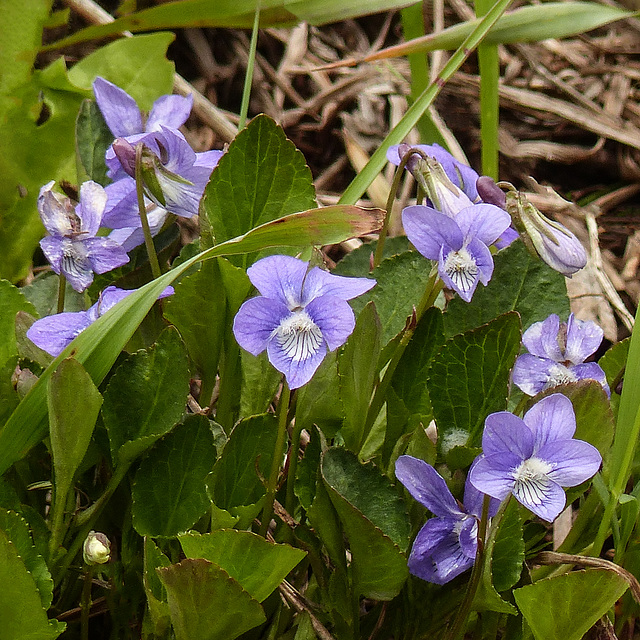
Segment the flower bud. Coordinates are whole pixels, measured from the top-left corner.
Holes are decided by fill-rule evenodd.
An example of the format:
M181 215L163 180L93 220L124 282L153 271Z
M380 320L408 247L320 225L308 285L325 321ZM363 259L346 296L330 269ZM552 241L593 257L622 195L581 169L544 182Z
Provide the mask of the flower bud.
M83 556L85 563L89 565L104 564L109 561L111 552L110 546L110 542L106 535L100 532L90 531L83 545Z
M112 144L112 148L124 171L130 176L135 178L135 172L136 152L134 146L124 138L117 138Z
M506 194L506 208L523 241L531 253L538 256L547 264L557 271L569 277L586 265L587 261L586 251L576 236L564 226L557 222L549 219L545 216L519 192L511 184L503 183L510 188Z
M487 176L480 176L476 183L478 194L483 202L496 205L506 211L506 197L504 193L491 177Z

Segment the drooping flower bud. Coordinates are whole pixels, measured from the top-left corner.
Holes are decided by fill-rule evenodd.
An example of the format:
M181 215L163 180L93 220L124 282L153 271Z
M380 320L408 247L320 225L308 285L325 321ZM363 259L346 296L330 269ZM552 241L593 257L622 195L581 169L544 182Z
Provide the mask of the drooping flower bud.
M109 561L111 552L110 546L110 542L106 535L102 533L94 531L90 531L83 545L83 558L86 564L91 565L100 564L104 564Z
M122 168L128 175L135 178L135 164L136 152L134 146L124 138L118 138L112 143L112 148Z
M506 197L504 193L491 177L487 176L480 176L475 184L479 195L482 201L489 204L493 204L503 209L506 209Z
M587 261L586 251L576 236L561 224L546 217L531 203L509 183L500 183L509 188L506 194L506 208L525 245L533 255L537 255L547 264L557 271L569 277L586 265Z

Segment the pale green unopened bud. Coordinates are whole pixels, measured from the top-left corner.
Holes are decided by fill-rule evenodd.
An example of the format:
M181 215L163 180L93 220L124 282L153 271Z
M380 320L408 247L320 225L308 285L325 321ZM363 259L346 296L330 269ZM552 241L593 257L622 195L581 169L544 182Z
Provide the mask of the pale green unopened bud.
M106 535L100 532L90 531L83 545L83 556L85 563L89 565L104 564L109 561L111 551L110 546L110 542Z
M557 271L566 276L570 276L585 266L587 262L587 255L584 248L576 236L564 226L557 222L549 219L545 216L519 192L510 183L499 183L508 189L506 193L506 208L523 241L531 253L538 256L547 264Z
M450 180L441 164L434 158L429 158L426 160L422 160L419 164L419 169L422 173L424 177L424 189L428 198L433 203L435 208L453 218L461 210L474 205L467 195Z

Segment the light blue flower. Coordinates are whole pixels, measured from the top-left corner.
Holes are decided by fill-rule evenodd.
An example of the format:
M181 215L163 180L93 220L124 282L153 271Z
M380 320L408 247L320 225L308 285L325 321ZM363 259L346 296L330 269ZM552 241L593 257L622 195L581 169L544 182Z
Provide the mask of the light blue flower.
M375 285L375 280L363 278L348 278L330 274L316 267L309 269L308 263L289 256L275 255L260 259L247 270L247 275L261 295L245 302L234 319L233 332L240 346L255 356L266 350L270 363L284 375L291 390L300 387L310 380L328 351L333 351L345 342L355 327L354 313L346 301L364 293Z

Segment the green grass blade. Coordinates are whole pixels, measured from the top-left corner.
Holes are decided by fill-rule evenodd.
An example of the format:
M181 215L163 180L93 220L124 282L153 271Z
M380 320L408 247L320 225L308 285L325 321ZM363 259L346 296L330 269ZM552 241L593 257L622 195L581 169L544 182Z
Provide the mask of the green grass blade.
M383 212L376 209L367 210L358 207L337 205L289 215L260 226L239 237L212 247L144 286L123 300L79 335L49 366L12 414L0 433L0 474L4 473L11 465L22 457L47 434L47 384L53 372L64 358L72 356L85 367L96 385L100 384L127 343L162 291L193 265L200 261L222 256L235 255L262 250L271 247L321 245L338 243L352 237L373 232L380 228Z
M577 1L575 2L550 2L519 8L501 17L484 39L485 44L500 44L538 41L550 38L563 38L589 31L614 21L639 15L640 13L590 2ZM440 32L387 48L356 61L361 62L403 56L412 53L456 49L477 27L482 18L457 24Z
M365 167L349 185L340 199L340 203L351 204L357 201L367 189L386 162L386 151L389 146L400 143L408 134L432 103L445 83L460 67L469 54L476 48L509 5L512 0L498 0L492 8L479 22L451 57L434 83L427 88L407 111L395 128L390 132L381 145L374 153Z

